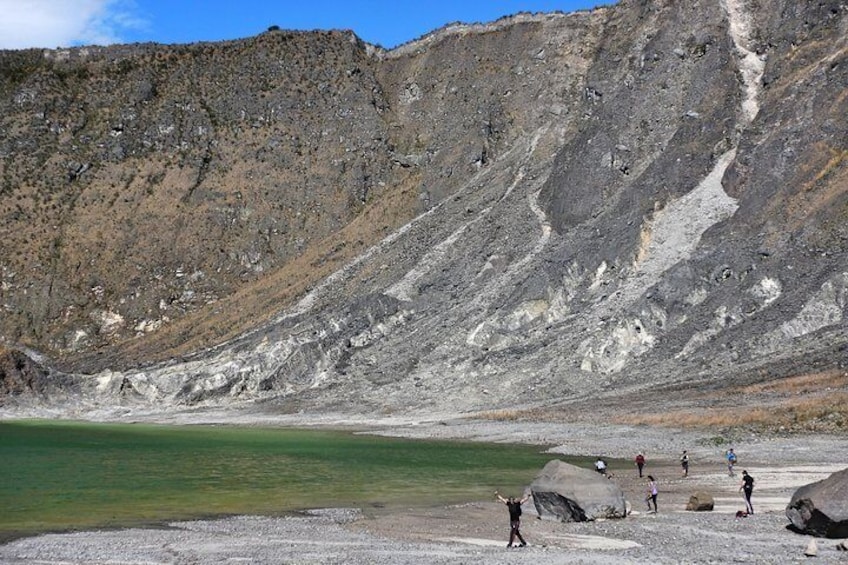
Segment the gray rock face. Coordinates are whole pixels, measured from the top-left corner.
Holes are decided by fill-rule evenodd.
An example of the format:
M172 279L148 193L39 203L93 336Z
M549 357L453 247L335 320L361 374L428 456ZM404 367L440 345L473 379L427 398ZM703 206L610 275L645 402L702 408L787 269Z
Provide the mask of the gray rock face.
M594 471L582 468L557 460L551 460L542 470L530 485L536 510L542 518L553 516L564 522L575 522L593 520L601 518L623 518L626 514L626 503L623 492L612 480Z
M686 511L712 511L714 508L714 499L711 494L704 492L697 492L690 496L689 500L686 507Z
M0 404L6 396L15 396L25 394L45 394L49 382L47 370L21 351L11 350L0 346Z
M736 385L806 373L848 370L848 197L846 182L848 123L848 16L843 1L625 1L579 14L519 15L486 25L444 29L387 53L348 34L270 32L240 41L184 46L143 45L0 53L0 219L0 343L22 343L44 354L51 381L65 373L66 395L52 400L75 410L120 406L167 410L254 402L271 412L403 413L472 412L526 404L548 406L642 390Z
M786 514L795 529L800 532L821 537L836 538L848 538L848 469L834 473L826 479L803 486L794 493L786 509Z

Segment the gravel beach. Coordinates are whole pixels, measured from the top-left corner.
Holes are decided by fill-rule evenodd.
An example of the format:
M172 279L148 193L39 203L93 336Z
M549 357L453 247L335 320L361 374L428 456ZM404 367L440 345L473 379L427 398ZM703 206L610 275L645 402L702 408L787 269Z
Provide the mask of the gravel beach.
M493 499L452 506L394 509L320 509L279 517L245 516L169 523L154 527L49 534L16 540L0 546L0 563L64 564L69 563L173 564L254 563L358 563L381 564L533 563L537 565L568 563L792 563L810 560L803 553L812 538L789 531L784 509L795 489L847 466L848 438L833 436L749 437L732 443L740 458L738 470L747 469L757 480L754 498L755 514L738 520L734 514L745 507L738 491L739 477L729 477L722 457L726 445L715 445L709 433L648 427L455 420L407 421L360 421L325 416L320 421L291 418L275 419L277 425L315 425L356 428L365 433L420 438L450 438L494 442L525 443L549 446L552 460L559 453L594 455L630 460L640 450L648 457L647 471L660 479L659 513L649 515L643 507L644 479L639 479L634 466L610 469L613 479L623 488L632 510L626 519L567 524L537 517L532 502L526 503L522 526L529 547L507 549L508 519L505 508ZM180 417L179 423L227 422L248 425L273 423L265 419L206 414ZM836 550L838 540L818 539L817 563L848 563L848 554ZM690 494L703 489L716 497L715 511L697 513L684 511ZM687 449L692 457L690 476L682 478L677 460L680 450Z

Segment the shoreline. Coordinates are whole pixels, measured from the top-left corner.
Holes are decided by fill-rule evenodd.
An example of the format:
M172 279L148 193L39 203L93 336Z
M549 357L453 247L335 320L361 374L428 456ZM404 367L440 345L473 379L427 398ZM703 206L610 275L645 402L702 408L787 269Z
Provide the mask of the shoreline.
M787 563L804 561L803 550L812 538L789 531L784 508L795 489L845 467L848 438L836 436L751 436L732 442L740 460L736 470L747 469L757 480L754 497L755 515L740 520L733 517L743 506L737 491L739 477L729 478L721 454L727 446L710 444L713 432L625 426L450 419L414 420L371 420L369 425L349 418L255 417L231 414L226 418L193 415L168 421L142 419L147 423L265 425L296 427L343 427L359 433L426 439L452 439L556 446L547 450L553 459L559 454L603 456L631 461L636 451L644 451L648 460L645 474L654 474L660 481L659 514L641 512L643 486L634 467L609 469L632 507L627 519L565 524L537 517L532 503L526 503L522 529L530 547L506 550L508 527L505 509L492 499L462 504L382 509L325 508L278 516L237 516L173 522L134 528L53 533L22 538L0 545L0 563L170 563L186 561L203 564L226 562L281 563L414 563L453 564L463 562L555 564L562 563L706 563L733 561L765 563ZM717 507L711 512L685 512L685 504L696 489L713 493ZM844 563L844 554L835 550L836 540L819 540L818 563ZM680 478L676 454L684 444L692 457L689 479Z

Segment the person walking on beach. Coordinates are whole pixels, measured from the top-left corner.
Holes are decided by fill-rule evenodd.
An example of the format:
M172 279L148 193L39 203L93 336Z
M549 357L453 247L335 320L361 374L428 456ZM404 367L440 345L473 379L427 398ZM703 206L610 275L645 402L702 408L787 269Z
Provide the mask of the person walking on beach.
M688 477L689 467L689 458L687 450L683 450L682 454L680 458L680 462L682 470L682 477Z
M737 458L733 448L730 448L726 453L727 466L729 475L731 477L735 476L734 471L734 465L736 464Z
M651 512L651 503L653 503L653 513L657 513L657 500L658 490L657 483L655 479L652 475L647 475L648 481L646 494L646 498L645 498L648 509L648 512Z
M643 470L645 463L645 458L642 452L639 452L635 458L635 464L638 470L638 474L639 478L643 478Z
M529 499L533 494L529 493L519 500L514 497L505 498L500 495L498 491L494 492L499 501L507 506L510 518L510 535L507 547L512 548L516 536L520 542L519 547L525 547L527 544L520 532L520 517L522 512L521 505Z
M598 473L606 475L607 471L607 465L604 459L600 457L598 457L595 463L595 468Z
M746 505L746 510L749 515L754 514L751 498L754 484L754 479L746 470L742 470L742 480L740 484L739 490L743 492Z

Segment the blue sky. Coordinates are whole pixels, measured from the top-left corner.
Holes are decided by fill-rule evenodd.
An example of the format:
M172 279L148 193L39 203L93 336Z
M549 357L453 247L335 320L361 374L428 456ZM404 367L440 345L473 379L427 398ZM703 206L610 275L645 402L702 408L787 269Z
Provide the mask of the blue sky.
M256 35L274 24L284 29L351 29L363 40L391 48L452 22L487 22L518 12L568 12L610 3L604 0L264 0L0 0L0 49L17 49L33 47L53 48L80 45L142 42L177 43L234 39Z

